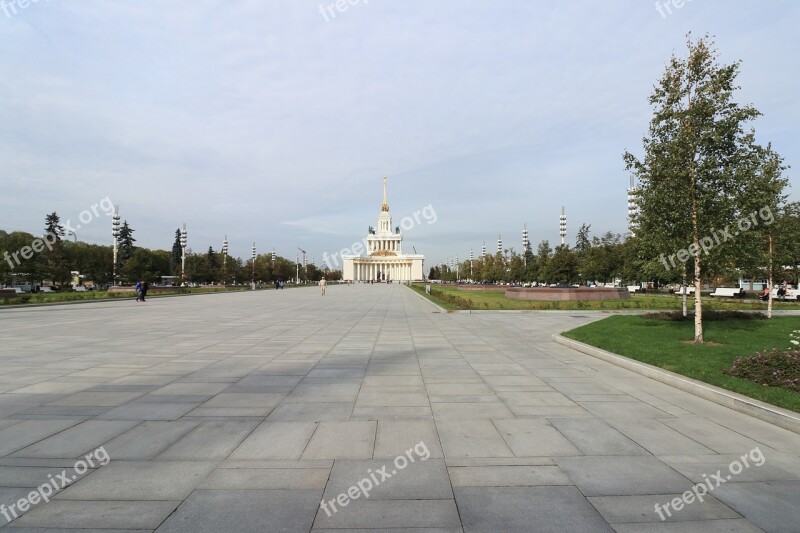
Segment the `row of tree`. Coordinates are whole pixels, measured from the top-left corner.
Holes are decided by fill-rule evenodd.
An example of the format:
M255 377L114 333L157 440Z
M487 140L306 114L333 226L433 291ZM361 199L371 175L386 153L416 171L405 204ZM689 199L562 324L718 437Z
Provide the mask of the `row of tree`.
M104 286L114 283L113 247L68 240L56 212L46 215L44 237L38 237L26 232L7 232L0 229L0 281L11 286L14 282L35 283L51 282L56 286L68 285L73 279L71 272L76 271L86 280L91 280L95 285ZM184 282L203 284L247 284L252 280L265 283L294 280L298 273L301 282L317 282L324 274L328 280L341 279L341 272L322 270L312 264L298 266L294 260L270 254L258 255L254 261L228 256L210 247L205 253L195 253L190 248L186 250ZM172 251L154 250L136 246L133 229L126 221L121 224L117 242L118 247L116 273L118 284L131 284L141 280L153 283L161 282L165 276L175 276L175 281L180 282L182 262L182 250L179 239L180 229L176 233L178 241ZM37 251L36 241L42 243Z
M471 281L486 283L545 283L592 284L619 283L629 285L646 282L661 286L688 282L687 275L694 270L694 260L690 255L684 264L675 257L655 255L652 250L653 242L643 233L624 235L608 232L599 237L590 235L591 225L583 224L579 230L575 245L559 245L554 249L547 240L541 242L534 253L531 249L520 253L511 248L499 253L461 262L457 265L440 264L430 267L428 275L430 279L450 282ZM736 236L736 242L724 243L733 259L724 263L707 264L702 283L716 286L735 286L740 279L765 280L770 277L769 254L763 243L764 235L757 231L747 231ZM798 283L798 267L800 263L800 247L793 244L800 241L800 204L788 204L776 215L772 224L774 261L782 266L773 268L775 279L786 279L794 284ZM690 241L682 248L688 248Z
M653 112L640 157L626 151L623 157L627 169L639 182L633 193L638 208L631 221L635 236L622 237L611 234L589 240L589 226L582 226L575 248L560 246L551 252L548 242L541 243L535 255L530 251L485 257L472 266L472 277L492 281L608 281L614 277L633 282L644 280L690 283L695 286L695 342L703 343L701 287L707 283L731 283L740 278L767 279L770 286L782 278L797 280L796 267L800 262L800 205L787 202L788 179L783 175L788 167L770 144L757 144L754 130L749 124L761 114L752 106L735 102L740 62L721 64L713 42L707 36L694 41L689 34L687 41L688 55L684 58L673 54L649 99ZM451 280L454 275L446 266L431 270L431 276ZM464 278L465 264L461 264L459 274Z

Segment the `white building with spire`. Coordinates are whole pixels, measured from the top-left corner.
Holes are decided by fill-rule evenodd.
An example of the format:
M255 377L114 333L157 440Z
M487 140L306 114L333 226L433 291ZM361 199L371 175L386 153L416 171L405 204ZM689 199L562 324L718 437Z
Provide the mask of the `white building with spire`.
M389 209L386 186L388 178L384 177L383 201L376 229L370 226L366 240L366 251L360 255L343 255L343 279L347 281L423 281L423 268L424 256L417 254L405 254L402 250L402 243L403 237L399 226L393 228L391 215Z

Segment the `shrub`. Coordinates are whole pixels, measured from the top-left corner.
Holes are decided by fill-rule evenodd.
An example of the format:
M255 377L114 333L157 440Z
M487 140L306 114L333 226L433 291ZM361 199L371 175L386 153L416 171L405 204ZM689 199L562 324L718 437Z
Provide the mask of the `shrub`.
M773 386L800 392L800 350L782 350L774 349L770 351L760 352L750 356L737 358L730 368L721 370L724 374L749 380L765 386Z
M725 311L707 310L703 312L703 320L710 321L735 320L758 320L767 319L766 315L762 313L751 313L739 311ZM685 318L681 311L662 311L643 314L643 317L648 319L672 321L694 321L694 313L689 313Z

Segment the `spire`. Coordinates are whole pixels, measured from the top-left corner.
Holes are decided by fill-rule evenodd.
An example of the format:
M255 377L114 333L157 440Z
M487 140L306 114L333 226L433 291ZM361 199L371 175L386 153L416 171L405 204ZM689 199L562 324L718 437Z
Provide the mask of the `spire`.
M383 202L381 207L381 211L384 212L388 212L389 208L387 198L387 192L386 187L387 181L387 177L384 177L383 180L384 185L383 194Z

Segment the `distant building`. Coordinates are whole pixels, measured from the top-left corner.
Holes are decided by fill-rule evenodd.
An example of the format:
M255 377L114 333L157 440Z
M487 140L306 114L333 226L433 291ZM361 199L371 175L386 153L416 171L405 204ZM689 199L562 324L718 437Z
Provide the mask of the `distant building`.
M386 185L387 180L384 176L384 185L383 202L378 220L377 229L370 227L366 237L367 249L363 255L343 255L343 279L347 281L419 281L423 280L423 266L424 256L417 254L403 254L402 249L403 236L399 227L392 229L392 218L388 207Z

